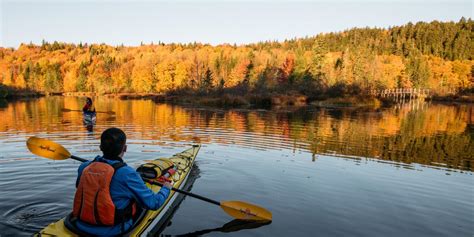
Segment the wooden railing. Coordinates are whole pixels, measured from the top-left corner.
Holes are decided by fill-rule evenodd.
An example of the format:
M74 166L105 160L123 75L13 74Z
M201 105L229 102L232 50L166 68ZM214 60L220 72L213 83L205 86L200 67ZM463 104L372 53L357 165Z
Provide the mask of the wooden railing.
M431 96L430 91L429 89L413 88L399 88L395 89L373 90L370 91L370 94L377 97L394 99L395 100L410 100L420 98L428 98Z

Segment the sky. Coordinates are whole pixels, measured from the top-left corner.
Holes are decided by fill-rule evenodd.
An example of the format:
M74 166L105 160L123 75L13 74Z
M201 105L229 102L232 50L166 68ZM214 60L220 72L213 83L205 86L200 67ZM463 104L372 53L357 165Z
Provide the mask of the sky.
M105 0L91 1L77 0L49 1L33 0L0 0L0 47L18 47L22 42L40 44L43 39L50 42L57 41L72 43L101 43L132 46L154 42L175 43L202 42L214 45L226 43L242 44L270 40L281 40L315 35L321 33L335 32L356 27L387 27L422 21L429 22L434 20L443 21L458 21L461 17L472 18L474 10L472 0L341 0L303 0L298 1L282 0L264 0L256 1L244 0L236 1L227 0L213 1L193 0L156 1L144 0L139 1L121 0L117 1Z

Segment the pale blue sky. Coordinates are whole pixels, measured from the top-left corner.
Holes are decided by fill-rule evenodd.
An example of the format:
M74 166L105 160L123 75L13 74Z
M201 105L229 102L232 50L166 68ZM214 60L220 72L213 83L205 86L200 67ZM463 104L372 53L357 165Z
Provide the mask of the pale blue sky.
M352 0L336 1L312 0L300 1L280 0L274 1L268 0L252 1L248 0L234 1L225 0L217 1L184 1L180 0L170 1L72 1L24 1L0 0L1 17L0 32L0 47L17 47L22 42L32 42L38 44L44 39L48 41L103 43L114 45L139 45L141 41L145 43L162 41L166 43L175 42L185 43L194 41L213 44L234 43L241 44L269 40L281 40L297 37L311 36L320 33L339 31L354 27L386 27L420 21L458 21L461 17L472 18L473 5L471 0L444 0L440 1L418 0Z

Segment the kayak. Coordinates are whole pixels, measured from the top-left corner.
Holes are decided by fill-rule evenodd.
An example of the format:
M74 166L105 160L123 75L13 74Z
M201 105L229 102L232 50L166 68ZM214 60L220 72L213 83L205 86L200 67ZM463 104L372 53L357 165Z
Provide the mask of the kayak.
M84 124L89 125L94 125L96 122L96 114L95 112L93 113L83 113L83 120Z
M189 190L197 175L191 175L195 159L200 149L200 145L193 145L191 148L176 154L169 158L158 158L140 166L137 170L144 179L154 179L166 177L174 182L173 187L184 190ZM128 232L122 236L146 236L161 232L168 223L177 207L185 196L174 191L170 191L170 194L163 205L157 210L149 210L141 209L135 218L134 224ZM49 225L33 236L81 236L85 234L81 233L75 227L73 223L73 216L70 214L62 219ZM151 184L144 181L148 187L155 192L159 191L161 187L155 184ZM172 168L174 172L165 173Z

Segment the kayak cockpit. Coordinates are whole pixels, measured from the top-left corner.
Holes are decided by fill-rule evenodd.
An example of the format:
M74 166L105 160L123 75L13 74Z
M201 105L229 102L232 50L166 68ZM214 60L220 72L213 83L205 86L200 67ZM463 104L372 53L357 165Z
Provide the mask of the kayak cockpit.
M80 230L79 229L76 224L77 218L72 215L72 213L69 213L64 220L64 224L65 228L69 230L71 232L79 236L94 236ZM147 210L146 210L142 208L137 208L137 212L134 218L133 219L133 224L131 228L125 232L120 235L121 236L126 236L130 233L139 225L146 215Z

